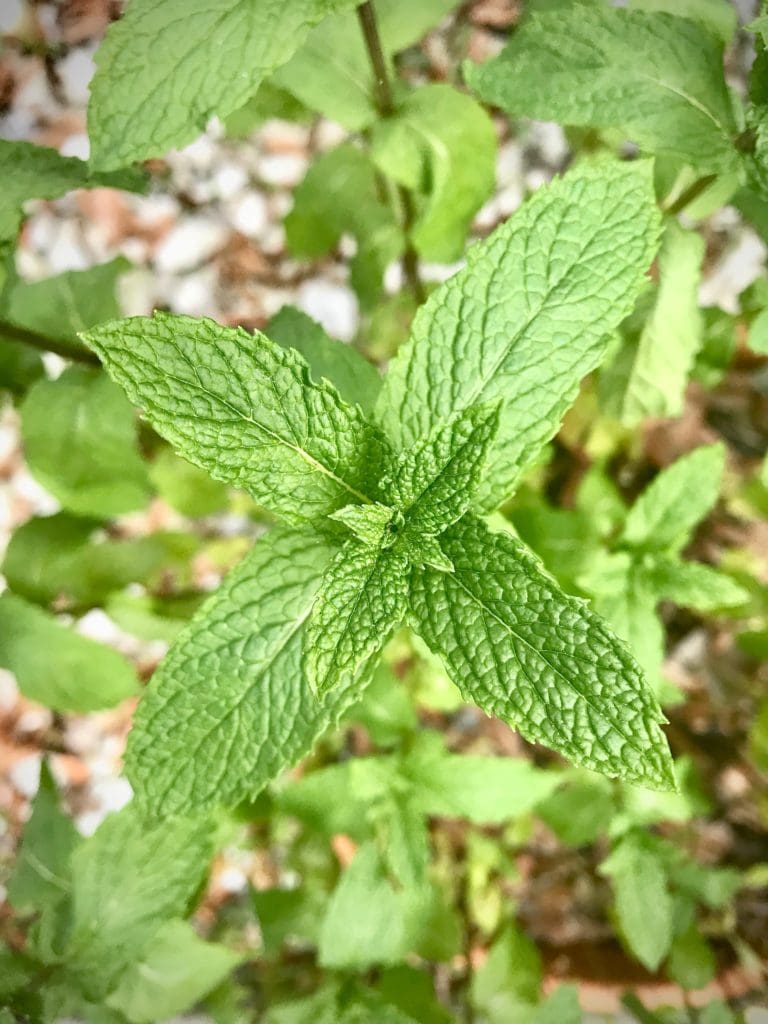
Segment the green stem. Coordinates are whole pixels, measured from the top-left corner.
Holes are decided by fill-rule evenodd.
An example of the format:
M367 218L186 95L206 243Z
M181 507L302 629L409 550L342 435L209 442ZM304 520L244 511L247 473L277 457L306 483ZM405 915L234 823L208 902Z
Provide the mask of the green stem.
M674 216L680 213L690 204L706 191L716 179L717 175L711 174L703 177L694 182L691 186L683 191L680 195L665 211L668 215Z
M52 352L64 358L88 365L99 366L100 362L97 356L88 350L80 347L73 343L51 338L19 326L0 320L0 338L21 343L45 352Z
M658 1018L646 1008L635 994L631 992L626 992L621 999L622 1004L637 1020L641 1024L658 1024Z
M374 77L374 101L379 114L384 118L391 116L395 110L395 104L373 4L371 0L367 0L356 9ZM405 237L405 246L401 262L404 276L418 304L425 302L426 294L419 273L418 256L409 237L415 220L415 209L410 191L401 185L397 185L397 194L402 217L402 226Z

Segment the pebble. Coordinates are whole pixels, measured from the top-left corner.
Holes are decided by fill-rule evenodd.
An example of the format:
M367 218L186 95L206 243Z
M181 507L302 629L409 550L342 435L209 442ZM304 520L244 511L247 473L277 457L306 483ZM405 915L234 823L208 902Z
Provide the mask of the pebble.
M40 770L42 757L41 753L34 753L18 759L10 768L8 772L9 779L16 790L25 797L31 800L37 792L39 786Z
M743 226L736 234L734 242L726 251L717 264L705 278L699 291L699 299L702 306L717 306L729 313L737 313L739 309L738 295L763 273L768 249L753 230Z
M94 42L88 45L73 48L57 62L57 69L63 88L64 94L71 105L75 107L86 107L89 97L89 84L95 72L94 55L98 43Z
M262 193L254 191L240 193L226 208L229 223L238 231L246 237L252 239L258 239L265 231L269 222L269 211L267 201Z
M166 273L178 273L192 269L209 260L223 245L226 240L227 232L225 225L219 220L210 215L193 215L180 220L168 233L160 243L155 253L154 263L158 271Z
M320 323L331 336L349 342L357 331L359 316L357 299L352 289L345 285L336 284L323 279L314 279L305 282L300 286L296 302L298 307Z
M259 177L265 184L287 188L292 188L299 184L305 175L308 165L308 160L305 155L296 153L278 153L261 156L257 162L257 169Z

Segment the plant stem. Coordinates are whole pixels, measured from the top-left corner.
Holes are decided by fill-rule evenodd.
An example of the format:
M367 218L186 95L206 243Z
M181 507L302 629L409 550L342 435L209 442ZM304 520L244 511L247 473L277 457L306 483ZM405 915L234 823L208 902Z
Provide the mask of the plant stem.
M627 992L622 996L621 1001L622 1005L635 1017L640 1024L658 1024L658 1018L646 1008L635 994L631 992Z
M709 186L715 181L717 176L713 174L707 175L699 179L681 193L680 195L665 211L668 215L673 216L678 214L683 211L686 207L704 193Z
M96 355L88 350L62 340L51 338L19 326L0 320L0 341L2 338L24 344L42 351L51 352L70 360L92 366L100 366L100 361Z
M356 9L374 76L374 98L376 107L380 115L384 118L391 116L395 110L394 99L372 0L367 0ZM424 303L426 295L419 273L418 256L410 239L410 233L415 220L415 211L411 193L403 185L397 185L397 194L402 216L402 226L405 237L405 246L401 262L404 276L418 304Z

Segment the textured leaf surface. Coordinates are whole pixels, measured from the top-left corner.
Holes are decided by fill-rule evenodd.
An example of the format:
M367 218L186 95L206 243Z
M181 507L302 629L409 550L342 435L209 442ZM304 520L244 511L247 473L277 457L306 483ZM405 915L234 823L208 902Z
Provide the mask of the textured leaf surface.
M499 406L495 404L471 408L458 414L400 456L391 476L382 481L381 487L387 498L406 519L406 532L413 535L418 546L421 534L437 535L466 512L477 489L487 454L498 428Z
M468 228L474 215L493 190L495 181L496 132L490 117L481 106L465 94L447 85L437 84L423 87L408 95L393 117L380 120L372 129L372 159L385 174L425 198L411 234L416 251L426 260L449 262L460 257L465 247Z
M622 537L623 542L629 546L661 551L670 549L676 551L688 540L694 527L709 513L718 498L725 461L725 448L721 443L701 447L681 458L660 473L642 493L628 513Z
M655 971L668 952L672 940L673 910L664 868L655 850L643 841L643 837L631 834L612 851L599 870L610 879L614 890L616 911L621 932L634 955L651 971Z
M392 521L395 514L393 509L380 504L370 505L349 505L335 513L329 518L346 526L362 543L373 546L379 546L384 538L386 529Z
M291 0L290 4L269 0L182 0L131 0L124 16L110 27L96 57L97 71L92 82L87 128L92 146L92 165L104 171L163 154L167 150L193 141L214 114L225 117L242 105L257 89L263 78L289 59L304 40L311 27L328 14L355 5L356 0Z
M173 920L162 926L143 953L140 960L123 975L118 986L107 998L107 1005L123 1014L133 1024L147 1024L172 1018L195 1006L203 997L226 978L241 959L240 955L220 944L203 941L187 921Z
M376 367L357 351L353 346L329 337L318 323L297 308L290 306L285 306L270 320L265 329L267 336L285 348L294 348L305 358L315 381L325 377L334 385L346 402L358 404L366 414L371 413L381 387L382 379Z
M377 113L374 101L373 76L356 11L349 11L329 17L314 29L294 57L275 74L275 81L291 92L308 107L339 123L352 132L359 131L377 119ZM448 12L455 7L455 0L419 0L418 4L409 0L376 0L375 9L380 38L385 55L392 55L415 43Z
M23 141L0 140L0 178L4 183L0 203L0 239L8 239L14 236L22 220L22 202L31 198L54 199L75 189L105 186L136 191L143 190L145 179L142 174L132 171L123 171L113 174L94 174L86 162L76 158L61 156L57 150Z
M635 426L648 417L677 416L682 410L685 390L695 357L703 342L703 322L698 303L698 291L705 246L704 239L697 233L683 229L673 220L666 224L658 261L660 282L652 309L639 335L629 339L617 359L616 372L611 373L609 411L615 412L626 426Z
M664 717L629 651L583 603L561 593L523 546L508 534L490 534L482 523L467 516L443 535L443 548L456 567L453 574L414 570L412 574L412 625L435 652L441 656L451 677L466 698L509 722L530 740L546 744L582 766L660 789L675 788L671 759L659 725Z
M729 576L708 565L687 561L672 557L661 556L656 561L651 572L652 581L660 597L702 612L710 612L743 604L749 600L749 592Z
M145 464L138 451L134 411L122 392L102 371L72 365L56 380L42 379L29 390L21 409L21 427L26 459L33 474L67 509L80 515L102 517L113 516L142 507L149 497L149 483Z
M91 839L79 847L72 859L72 899L71 928L65 952L73 973L91 998L102 998L126 966L138 957L161 925L185 912L188 904L206 874L213 851L213 831L209 820L176 818L157 827L148 827L131 805L106 819Z
M0 598L0 666L13 672L22 692L27 698L58 712L86 712L111 707L136 692L136 678L130 666L116 651L85 637L62 625L52 616L17 596L5 592Z
M263 505L289 521L301 523L332 512L350 502L374 499L384 457L384 442L356 407L347 406L327 381L312 382L306 362L295 352L279 347L263 335L222 327L210 320L156 313L153 319L138 317L106 324L84 335L115 381L124 387L131 401L143 407L147 420L187 458L208 471L214 478L245 488Z
M357 250L350 263L350 280L363 306L371 306L381 294L385 269L401 252L403 244L402 232L397 223L391 205L379 191L374 167L367 154L351 143L345 143L319 156L312 163L304 179L295 191L293 207L285 219L286 242L290 251L298 257L316 258L332 250L345 232L351 234L357 241Z
M429 297L415 317L409 342L400 349L388 372L378 406L379 415L393 439L406 449L456 412L476 404L502 400L499 433L490 454L479 496L481 507L494 507L508 496L519 474L556 430L563 412L575 397L581 379L599 363L605 351L607 336L631 310L656 247L659 219L652 191L649 165L605 162L578 168L537 193L503 226L469 252L468 265Z
M719 37L726 46L730 43L738 26L738 13L729 0L675 0L674 13L679 17L684 17L699 23L713 35ZM670 11L668 0L631 0L628 6L647 11Z
M256 794L267 782L310 750L317 738L335 722L360 693L361 686L339 686L320 701L312 691L301 669L303 631L321 578L334 550L313 532L276 528L259 541L190 623L157 670L136 713L126 756L126 771L144 811L163 815L221 804L234 805Z
M671 155L704 171L718 173L734 169L739 162L731 140L737 129L723 71L723 43L696 22L666 12L578 6L550 12L543 12L526 20L500 55L483 65L465 67L467 82L485 101L501 107L508 113L570 125L620 129L644 151Z
M396 548L361 544L352 539L336 555L326 571L311 614L304 642L305 648L304 665L310 685L321 695L344 680L354 681L371 657L382 648L394 628L403 619L408 592L408 560Z

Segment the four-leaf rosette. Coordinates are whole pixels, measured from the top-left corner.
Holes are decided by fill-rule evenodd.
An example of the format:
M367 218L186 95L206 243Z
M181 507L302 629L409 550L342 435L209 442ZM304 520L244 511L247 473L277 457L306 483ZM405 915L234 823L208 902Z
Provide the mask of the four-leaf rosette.
M146 812L163 815L245 800L304 754L362 693L378 655L396 626L407 624L437 653L465 698L583 766L660 790L675 786L661 710L628 647L582 601L565 595L528 550L508 532L493 532L482 518L508 498L521 474L553 435L585 376L600 364L614 330L632 309L658 245L660 228L649 162L587 162L536 193L509 221L469 251L465 267L433 293L416 314L410 336L385 375L371 418L349 402L297 352L264 336L188 317L162 314L107 323L84 336L111 376L178 452L219 480L243 488L283 522L261 538L184 630L157 671L137 711L125 767ZM327 374L333 374L332 341L325 339Z

